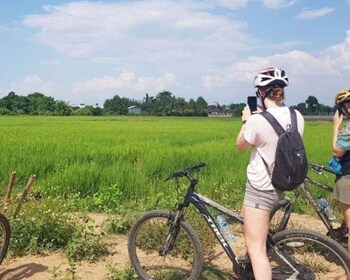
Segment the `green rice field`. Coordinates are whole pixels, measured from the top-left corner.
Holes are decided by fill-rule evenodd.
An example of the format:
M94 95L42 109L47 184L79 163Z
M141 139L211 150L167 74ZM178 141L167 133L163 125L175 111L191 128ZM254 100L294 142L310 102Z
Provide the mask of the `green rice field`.
M0 117L1 127L0 156L0 194L5 193L11 171L17 171L16 190L21 191L31 174L36 174L36 179L32 189L41 188L51 196L73 194L83 198L92 196L103 190L118 191L124 201L136 201L155 196L160 193L166 194L173 192L173 183L162 182L171 171L204 161L208 165L201 174L199 190L203 193L217 198L223 196L233 207L241 204L245 181L245 171L249 158L249 152L239 152L235 146L235 139L241 127L240 119L224 118L126 117L44 117L12 116L10 117ZM331 158L331 122L310 120L306 122L304 139L309 161L324 164Z

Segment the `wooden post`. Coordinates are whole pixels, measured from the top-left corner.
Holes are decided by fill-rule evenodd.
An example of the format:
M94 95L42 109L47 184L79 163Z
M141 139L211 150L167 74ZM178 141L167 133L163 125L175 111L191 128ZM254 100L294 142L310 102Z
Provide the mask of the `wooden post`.
M22 196L18 204L15 212L13 216L15 218L18 214L19 213L23 203L24 203L28 195L30 189L33 183L35 178L36 178L36 175L33 174L29 179L22 193Z
M11 175L7 189L7 191L6 195L4 199L4 203L6 203L10 202L11 198L11 195L13 187L16 177L16 171L13 171Z
M3 200L2 211L5 213L7 209L7 205L11 202L11 195L13 187L16 177L16 171L13 171L11 174L9 182L7 187L7 191L5 196Z

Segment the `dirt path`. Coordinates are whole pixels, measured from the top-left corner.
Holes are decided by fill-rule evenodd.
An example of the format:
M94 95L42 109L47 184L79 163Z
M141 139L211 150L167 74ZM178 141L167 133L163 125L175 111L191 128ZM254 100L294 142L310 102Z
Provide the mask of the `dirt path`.
M69 264L67 259L62 252L58 252L40 255L31 255L19 258L5 259L0 268L0 280L15 280L28 279L37 280L60 279L72 279L66 277L73 269L77 278L74 279L104 280L108 279L108 266L112 265L122 270L125 268L128 262L127 245L127 236L117 236L108 236L107 239L109 250L112 254L105 258L97 262L92 263L88 262L84 262L78 263L73 267ZM325 233L325 227L319 219L304 215L293 215L291 222L295 228L308 228ZM224 268L230 267L228 260L221 252L219 247L217 253L211 260L212 263ZM243 238L240 232L237 243L234 245L243 255L244 249ZM102 214L94 217L97 226L102 224L105 218Z

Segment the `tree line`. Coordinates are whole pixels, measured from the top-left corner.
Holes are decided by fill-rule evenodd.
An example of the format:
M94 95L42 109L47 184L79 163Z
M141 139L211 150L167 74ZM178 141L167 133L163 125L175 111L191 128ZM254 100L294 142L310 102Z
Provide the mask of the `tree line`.
M140 114L144 115L165 116L208 116L213 109L217 112L229 112L230 115L236 116L240 116L245 103L222 105L217 104L209 106L206 100L202 97L186 101L185 98L177 97L168 91L163 91L153 96L146 94L142 101L140 101L117 95L110 99L106 99L102 108L97 103L95 106L89 105L71 106L68 102L60 100L56 100L52 97L36 92L23 96L18 95L14 92L11 92L6 96L0 99L0 115L48 115L59 116L82 115L126 115L130 114L129 109L132 106L137 106L140 110ZM318 102L317 98L313 96L309 96L304 103L300 103L294 106L297 109L304 115L328 115L335 111L335 107L326 106Z

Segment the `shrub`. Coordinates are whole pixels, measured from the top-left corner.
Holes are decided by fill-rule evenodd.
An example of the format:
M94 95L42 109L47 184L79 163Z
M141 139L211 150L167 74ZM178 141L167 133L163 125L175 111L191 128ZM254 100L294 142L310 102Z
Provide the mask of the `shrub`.
M16 218L11 220L11 225L12 233L10 245L10 255L22 255L29 252L32 253L37 253L46 250L53 250L64 247L66 246L74 231L74 225L70 222L66 214L56 212L45 207L45 205L42 205L34 210L33 207L28 207Z

